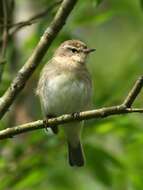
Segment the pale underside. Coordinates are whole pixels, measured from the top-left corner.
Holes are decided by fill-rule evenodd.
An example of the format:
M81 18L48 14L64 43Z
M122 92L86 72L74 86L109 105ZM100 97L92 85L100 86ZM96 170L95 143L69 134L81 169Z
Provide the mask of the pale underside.
M37 93L40 97L41 104L42 106L43 112L45 116L50 115L58 116L64 114L73 113L81 111L88 109L90 103L91 97L91 83L88 72L85 68L83 70L75 72L69 71L64 70L59 67L58 69L54 64L49 64L47 65L46 65L41 75L37 90ZM68 127L64 127L68 141L71 141L73 145L74 144L78 143L80 136L81 122L71 122L73 123L68 123Z
M42 74L40 81L39 81L37 93L40 97L40 99L43 111L45 115L51 114L52 115L57 115L57 116L62 114L71 113L82 111L87 109L90 103L91 97L91 84L88 73L85 72L88 70L82 70L83 73L77 72L77 77L75 73L76 72L68 71L63 71L54 69L52 63L51 65L49 64ZM84 75L85 73L85 76L81 76Z
M75 80L74 80L65 74L61 74L61 75L56 76L51 80L50 80L45 83L46 87L43 92L44 100L43 105L43 110L45 114L50 113L48 114L59 115L69 113L77 112L82 110L86 109L87 103L87 102L89 95L88 88L83 84L85 83ZM41 100L42 102L43 100L43 99Z

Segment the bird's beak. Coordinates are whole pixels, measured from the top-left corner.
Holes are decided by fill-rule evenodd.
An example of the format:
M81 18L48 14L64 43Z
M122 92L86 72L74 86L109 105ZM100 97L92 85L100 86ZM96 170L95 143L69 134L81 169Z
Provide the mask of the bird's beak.
M84 49L83 51L88 54L89 53L94 52L92 51L96 51L96 49L94 48L86 48L88 49Z

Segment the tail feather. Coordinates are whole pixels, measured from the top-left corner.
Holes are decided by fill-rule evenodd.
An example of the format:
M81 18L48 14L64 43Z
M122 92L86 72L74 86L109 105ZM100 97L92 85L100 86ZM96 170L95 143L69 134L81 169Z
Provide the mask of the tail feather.
M80 141L75 148L73 145L72 147L70 143L68 143L68 150L69 162L70 166L78 166L80 167L84 165L84 158L81 143L80 145Z

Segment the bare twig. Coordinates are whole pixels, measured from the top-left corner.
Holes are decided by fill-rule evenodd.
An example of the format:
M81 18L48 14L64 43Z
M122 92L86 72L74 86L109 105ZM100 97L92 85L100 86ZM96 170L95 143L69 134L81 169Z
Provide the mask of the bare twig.
M10 26L15 28L14 29L14 31L13 29L10 33L11 37L13 35L22 28L26 26L32 25L33 24L37 22L37 20L42 18L46 16L49 12L50 11L56 6L60 4L62 1L63 0L58 0L60 1L56 1L51 4L47 9L33 16L27 20L26 21L22 21L18 23L16 23Z
M5 62L6 62L5 60L5 56L7 47L8 37L8 25L7 27L8 19L8 11L7 0L2 0L3 10L3 19L4 17L3 22L3 28L2 43L1 51L0 60L0 82L1 80L3 71Z
M63 1L61 0L56 1L54 2L43 11L35 15L24 21L22 21L15 23L7 23L7 25L5 25L9 28L9 32L8 34L9 36L13 36L15 33L21 29L26 26L29 26L35 23L40 19L46 16L47 16L48 13L52 10L53 10L54 7L58 5ZM2 27L3 29L4 25L0 25L0 29Z
M91 119L94 118L104 118L109 116L123 114L127 114L136 112L139 113L143 113L143 109L136 109L126 108L121 105L120 106L116 106L112 107L104 108L93 110L82 112L79 113L74 115L75 114L68 114L64 115L54 118L50 119L47 121L46 122L46 126L52 126L67 123L69 122L78 120L78 121ZM14 136L23 133L28 132L39 129L45 128L45 121L41 120L37 120L39 121L36 121L28 123L10 128L5 129L0 131L0 140L13 137ZM68 125L67 126L68 128Z
M52 2L54 3L52 4L43 11L38 13L37 14L30 17L29 19L15 23L7 23L7 26L10 28L16 27L22 25L22 27L25 26L32 24L33 21L35 23L37 20L42 18L48 14L50 10L52 10L55 6L59 5L62 1L63 0L59 0L59 1ZM0 29L2 27L3 29L4 25L2 25L4 24L0 25Z
M1 56L2 58L5 57L6 50L8 37L8 26L7 25L8 21L7 6L7 1L5 0L2 1L3 7L3 12L4 16L3 14L4 20L3 25L4 23L3 28L3 38L2 36L3 41L2 45Z
M9 23L9 19L7 25L5 25L9 28L8 32L8 36L9 38L13 36L17 32L24 27L29 26L37 22L39 18L40 19L43 18L45 16L52 10L53 10L54 7L60 4L63 0L58 0L60 1L56 1L51 4L51 5L47 7L47 9L39 13L24 21L19 22L15 23ZM2 24L1 23L0 28L3 28L4 26L4 24ZM2 39L0 39L0 46L2 43ZM3 21L3 19L0 19L1 20Z
M86 120L94 118L104 118L109 116L122 114L137 113L143 113L143 108L130 108L138 94L140 93L143 81L143 77L140 77L136 82L135 84L129 93L129 94L122 104L121 105L104 108L103 108L92 110L81 112L77 114L68 114L60 116L55 118L49 119L46 122L46 126L52 126L67 123L73 121L77 121ZM0 131L0 139L3 139L12 137L19 134L35 130L44 128L45 126L45 121L41 120L39 120L34 122L28 123L14 127L5 129Z
M130 107L131 107L136 98L140 92L143 86L143 76L141 76L136 82L135 84L129 93L127 97L123 103L123 105L129 108Z
M0 101L0 118L2 118L5 113L6 113L10 106L16 98L17 96L24 87L26 83L34 71L40 63L42 59L46 53L50 45L64 25L67 18L77 1L78 0L64 0L61 5L55 16L55 17L50 25L44 33L39 42L37 46L28 60L25 64L19 71L16 77L13 81L10 86L2 97Z

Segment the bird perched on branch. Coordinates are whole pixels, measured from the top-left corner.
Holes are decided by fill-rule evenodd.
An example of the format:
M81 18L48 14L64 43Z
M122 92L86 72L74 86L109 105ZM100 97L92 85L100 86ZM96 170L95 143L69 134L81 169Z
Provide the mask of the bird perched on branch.
M55 52L51 60L46 64L41 73L37 89L37 94L39 95L42 109L44 114L47 119L53 117L63 114L77 113L85 110L89 107L91 100L91 93L92 89L91 78L87 69L86 64L86 59L89 53L94 51L96 49L91 49L87 48L86 44L78 40L68 40L61 44ZM68 147L69 164L72 166L84 166L84 157L81 142L81 138L82 122L78 121L75 121L70 123L63 125L67 141ZM58 132L57 126L52 126L51 128L55 134Z

